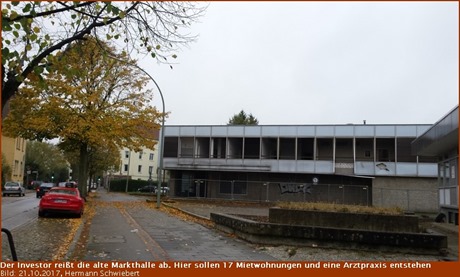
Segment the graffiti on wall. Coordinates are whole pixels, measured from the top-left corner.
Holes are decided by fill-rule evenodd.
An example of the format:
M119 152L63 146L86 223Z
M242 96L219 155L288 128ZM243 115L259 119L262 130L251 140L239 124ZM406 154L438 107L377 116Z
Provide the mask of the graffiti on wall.
M311 194L311 184L303 184L283 183L279 183L280 191L281 189L281 194L290 193L306 193Z

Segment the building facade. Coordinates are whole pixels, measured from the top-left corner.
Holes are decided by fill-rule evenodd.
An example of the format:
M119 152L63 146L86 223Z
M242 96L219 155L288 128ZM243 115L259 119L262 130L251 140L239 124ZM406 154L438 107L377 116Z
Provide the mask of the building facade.
M458 154L459 150L458 145L458 106L436 123L429 129L414 141L412 147L415 154L420 155L436 157L438 161L438 177L439 199L440 212L445 216L447 222L458 225L459 192L458 189L459 184L458 173L458 165L459 167Z
M158 148L159 144L157 143L154 149L149 149L144 147L141 151L134 151L127 148L120 149L120 163L117 171L113 170L109 170L106 174L106 181L107 183L109 178L128 178L134 180L149 180L150 177L153 180L157 180L158 176L158 163L159 159L158 152ZM154 138L159 142L159 130L154 130Z
M177 197L194 197L235 199L257 201L315 201L388 207L399 207L405 210L432 212L438 210L437 171L437 161L432 157L414 156L411 151L411 142L429 129L431 125L365 125L255 125L249 126L237 125L215 126L166 126L164 130L164 149L163 162L164 168L170 175L170 195Z
M156 180L158 174L157 170L158 166L158 151L156 147L154 150L145 148L141 151L137 152L125 148L120 151L120 161L119 172L112 172L117 177L126 178L127 175L130 179L139 180L147 180L152 177L152 180Z
M27 141L22 138L13 138L2 136L1 141L2 154L5 159L6 160L2 160L2 164L8 165L11 169L11 174L7 174L5 177L5 181L14 181L24 183L25 165L25 157Z

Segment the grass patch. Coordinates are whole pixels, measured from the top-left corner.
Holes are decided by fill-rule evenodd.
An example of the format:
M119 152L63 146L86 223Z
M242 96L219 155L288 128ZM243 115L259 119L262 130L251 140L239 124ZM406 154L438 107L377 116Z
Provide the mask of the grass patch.
M391 208L374 207L355 205L350 205L330 203L314 202L279 202L277 206L281 208L287 209L306 210L327 211L332 212L338 212L361 213L375 214L392 215L400 215L404 213L403 210L397 207Z

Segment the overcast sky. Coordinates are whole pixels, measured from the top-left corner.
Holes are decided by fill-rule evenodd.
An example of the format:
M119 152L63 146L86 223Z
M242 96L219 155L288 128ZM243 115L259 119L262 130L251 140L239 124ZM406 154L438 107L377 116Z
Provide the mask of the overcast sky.
M172 70L166 65L159 65L145 58L139 64L155 78L164 95L166 109L170 114L166 125L225 125L231 117L241 110L256 117L260 125L281 124L362 124L364 119L369 124L433 124L458 104L459 87L458 2L345 2L219 2L210 4L200 23L193 25L190 31L199 36L198 40L179 52L177 62ZM156 95L155 105L161 110L160 96Z

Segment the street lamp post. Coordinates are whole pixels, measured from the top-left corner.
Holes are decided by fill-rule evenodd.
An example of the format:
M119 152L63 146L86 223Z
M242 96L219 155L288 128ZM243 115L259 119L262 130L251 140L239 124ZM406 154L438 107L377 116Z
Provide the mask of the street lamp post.
M158 175L157 190L157 199L156 197L157 208L160 208L161 198L161 189L163 165L164 140L164 135L165 113L165 104L163 94L159 86L153 77L147 72L143 69L137 65L134 64L134 66L146 74L152 81L154 83L160 94L162 103L162 116L160 132L160 137L159 146L160 144L159 153L159 162L158 169L159 171L157 177Z
M135 67L141 71L149 77L150 79L155 85L160 95L162 103L162 116L160 134L160 139L159 144L160 142L159 157L159 164L158 168L159 172L158 174L157 193L157 198L156 200L157 204L157 208L160 208L161 194L161 186L163 166L163 159L164 139L164 135L165 113L165 104L163 94L159 86L153 77L146 71L135 63L129 63L125 61L119 59L111 55L109 55L109 57L118 61L121 62L127 63L127 64Z

